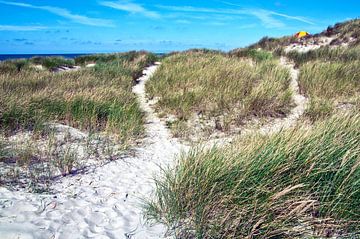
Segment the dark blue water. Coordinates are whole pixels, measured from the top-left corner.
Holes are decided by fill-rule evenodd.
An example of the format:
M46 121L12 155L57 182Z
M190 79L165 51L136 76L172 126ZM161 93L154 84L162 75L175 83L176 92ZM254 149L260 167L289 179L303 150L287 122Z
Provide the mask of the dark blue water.
M88 54L0 54L0 61L2 61L12 59L27 59L38 56L41 57L50 57L48 56L55 57L73 58L74 58L78 56L86 55L90 55Z
M82 53L78 53L74 54L0 54L0 61L8 60L13 59L28 59L34 57L62 57L72 59L79 56L87 55L91 55L90 53L86 53L80 54ZM162 56L166 53L154 53L159 56ZM95 54L94 52L93 54Z

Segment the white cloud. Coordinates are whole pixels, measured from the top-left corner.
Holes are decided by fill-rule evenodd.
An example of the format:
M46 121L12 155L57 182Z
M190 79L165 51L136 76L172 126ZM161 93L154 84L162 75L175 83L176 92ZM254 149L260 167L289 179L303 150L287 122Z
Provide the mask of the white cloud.
M262 22L264 26L269 27L273 27L278 28L285 27L285 24L282 22L272 17L272 16L268 11L261 9L255 9L251 10L248 10L250 16L251 15L252 15L256 17Z
M266 15L271 17L271 15L276 16L280 16L289 19L295 20L309 24L314 25L314 23L304 17L298 16L292 16L276 12L272 11L270 11L262 9L254 9L255 13L259 14L262 16ZM231 3L224 1L219 1L227 5L239 7L241 7L240 5ZM277 2L274 4L278 5L280 4L281 6L281 3Z
M9 25L0 25L0 31L37 31L47 29L47 27L39 26L25 26Z
M100 2L100 6L101 5L115 9L125 11L134 14L140 14L150 18L160 18L160 16L157 12L151 11L145 8L141 5L134 3L130 1L125 1L121 0L123 1L106 1Z
M28 8L43 10L54 14L73 21L74 22L79 23L84 25L97 26L104 26L109 27L114 25L111 20L97 18L93 18L81 15L71 13L69 10L62 8L55 7L49 6L37 6L25 3L14 2L0 1L3 4L16 6Z
M258 18L262 23L265 27L274 28L278 28L286 26L283 22L273 17L277 16L298 21L313 25L314 23L307 19L303 17L296 16L292 16L263 9L256 8L252 9L240 8L237 9L221 8L214 9L210 8L198 8L190 6L171 6L157 5L157 7L171 11L178 12L182 12L205 13L219 14L228 15L249 15ZM222 2L229 5L239 6L232 4L226 2Z
M271 11L269 13L276 16L279 16L294 20L295 20L306 23L312 25L316 25L313 22L303 17L297 16L292 16L288 15L275 12Z

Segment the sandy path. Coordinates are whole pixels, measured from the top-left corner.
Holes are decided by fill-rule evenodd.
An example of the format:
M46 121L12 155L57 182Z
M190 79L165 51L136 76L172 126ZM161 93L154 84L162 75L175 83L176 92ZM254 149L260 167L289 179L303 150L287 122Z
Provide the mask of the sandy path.
M292 99L295 105L295 106L287 117L283 118L276 119L271 123L260 128L259 132L262 134L270 134L278 132L283 129L287 129L295 125L298 119L302 116L305 111L307 103L308 103L308 99L302 95L301 95L298 81L299 75L299 70L294 68L296 66L285 57L280 57L280 65L281 65L289 69L291 77L290 88L292 92Z
M164 165L173 162L174 156L180 152L183 148L170 134L165 126L155 114L145 95L145 83L155 71L159 65L155 65L147 68L144 72L144 76L139 79L139 84L134 87L133 91L138 97L141 107L146 114L146 137L143 148L136 148L134 156L126 157L122 160L114 161L87 174L63 178L60 182L55 184L52 188L58 193L49 195L41 194L33 194L21 192L12 192L4 188L0 188L0 238L64 238L68 239L75 238L163 238L167 229L161 225L152 227L145 225L142 216L140 199L151 195L154 189L153 175L159 172L159 165Z

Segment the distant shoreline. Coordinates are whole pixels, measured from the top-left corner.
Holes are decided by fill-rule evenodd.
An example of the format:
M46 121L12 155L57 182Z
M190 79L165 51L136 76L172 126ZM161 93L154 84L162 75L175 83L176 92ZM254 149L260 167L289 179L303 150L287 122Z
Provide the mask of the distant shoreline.
M89 55L98 54L112 54L110 53L70 53L66 54L0 54L0 61L10 60L15 59L28 59L34 57L62 57L66 58L71 59L75 58L79 56ZM154 53L157 55L162 55L166 53L164 53Z
M70 54L0 54L0 61L15 59L28 59L34 57L60 57L69 58L71 59L80 56L87 55L91 55L88 53L82 53L84 54L78 53L74 53Z

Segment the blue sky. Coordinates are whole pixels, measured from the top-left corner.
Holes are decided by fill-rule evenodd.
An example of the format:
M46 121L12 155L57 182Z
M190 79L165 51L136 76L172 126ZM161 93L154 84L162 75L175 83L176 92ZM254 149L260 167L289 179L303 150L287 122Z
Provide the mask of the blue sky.
M342 21L360 16L360 0L335 1L331 0L257 0L209 0L205 1L185 0L180 1L152 0L143 1L139 0L66 0L59 1L49 0L0 0L0 54L23 53L83 53L124 51L145 49L156 52L164 52L194 48L208 48L226 50L244 46L254 42L264 36L280 36L292 34L300 30L304 30L314 33L321 31L329 25Z

